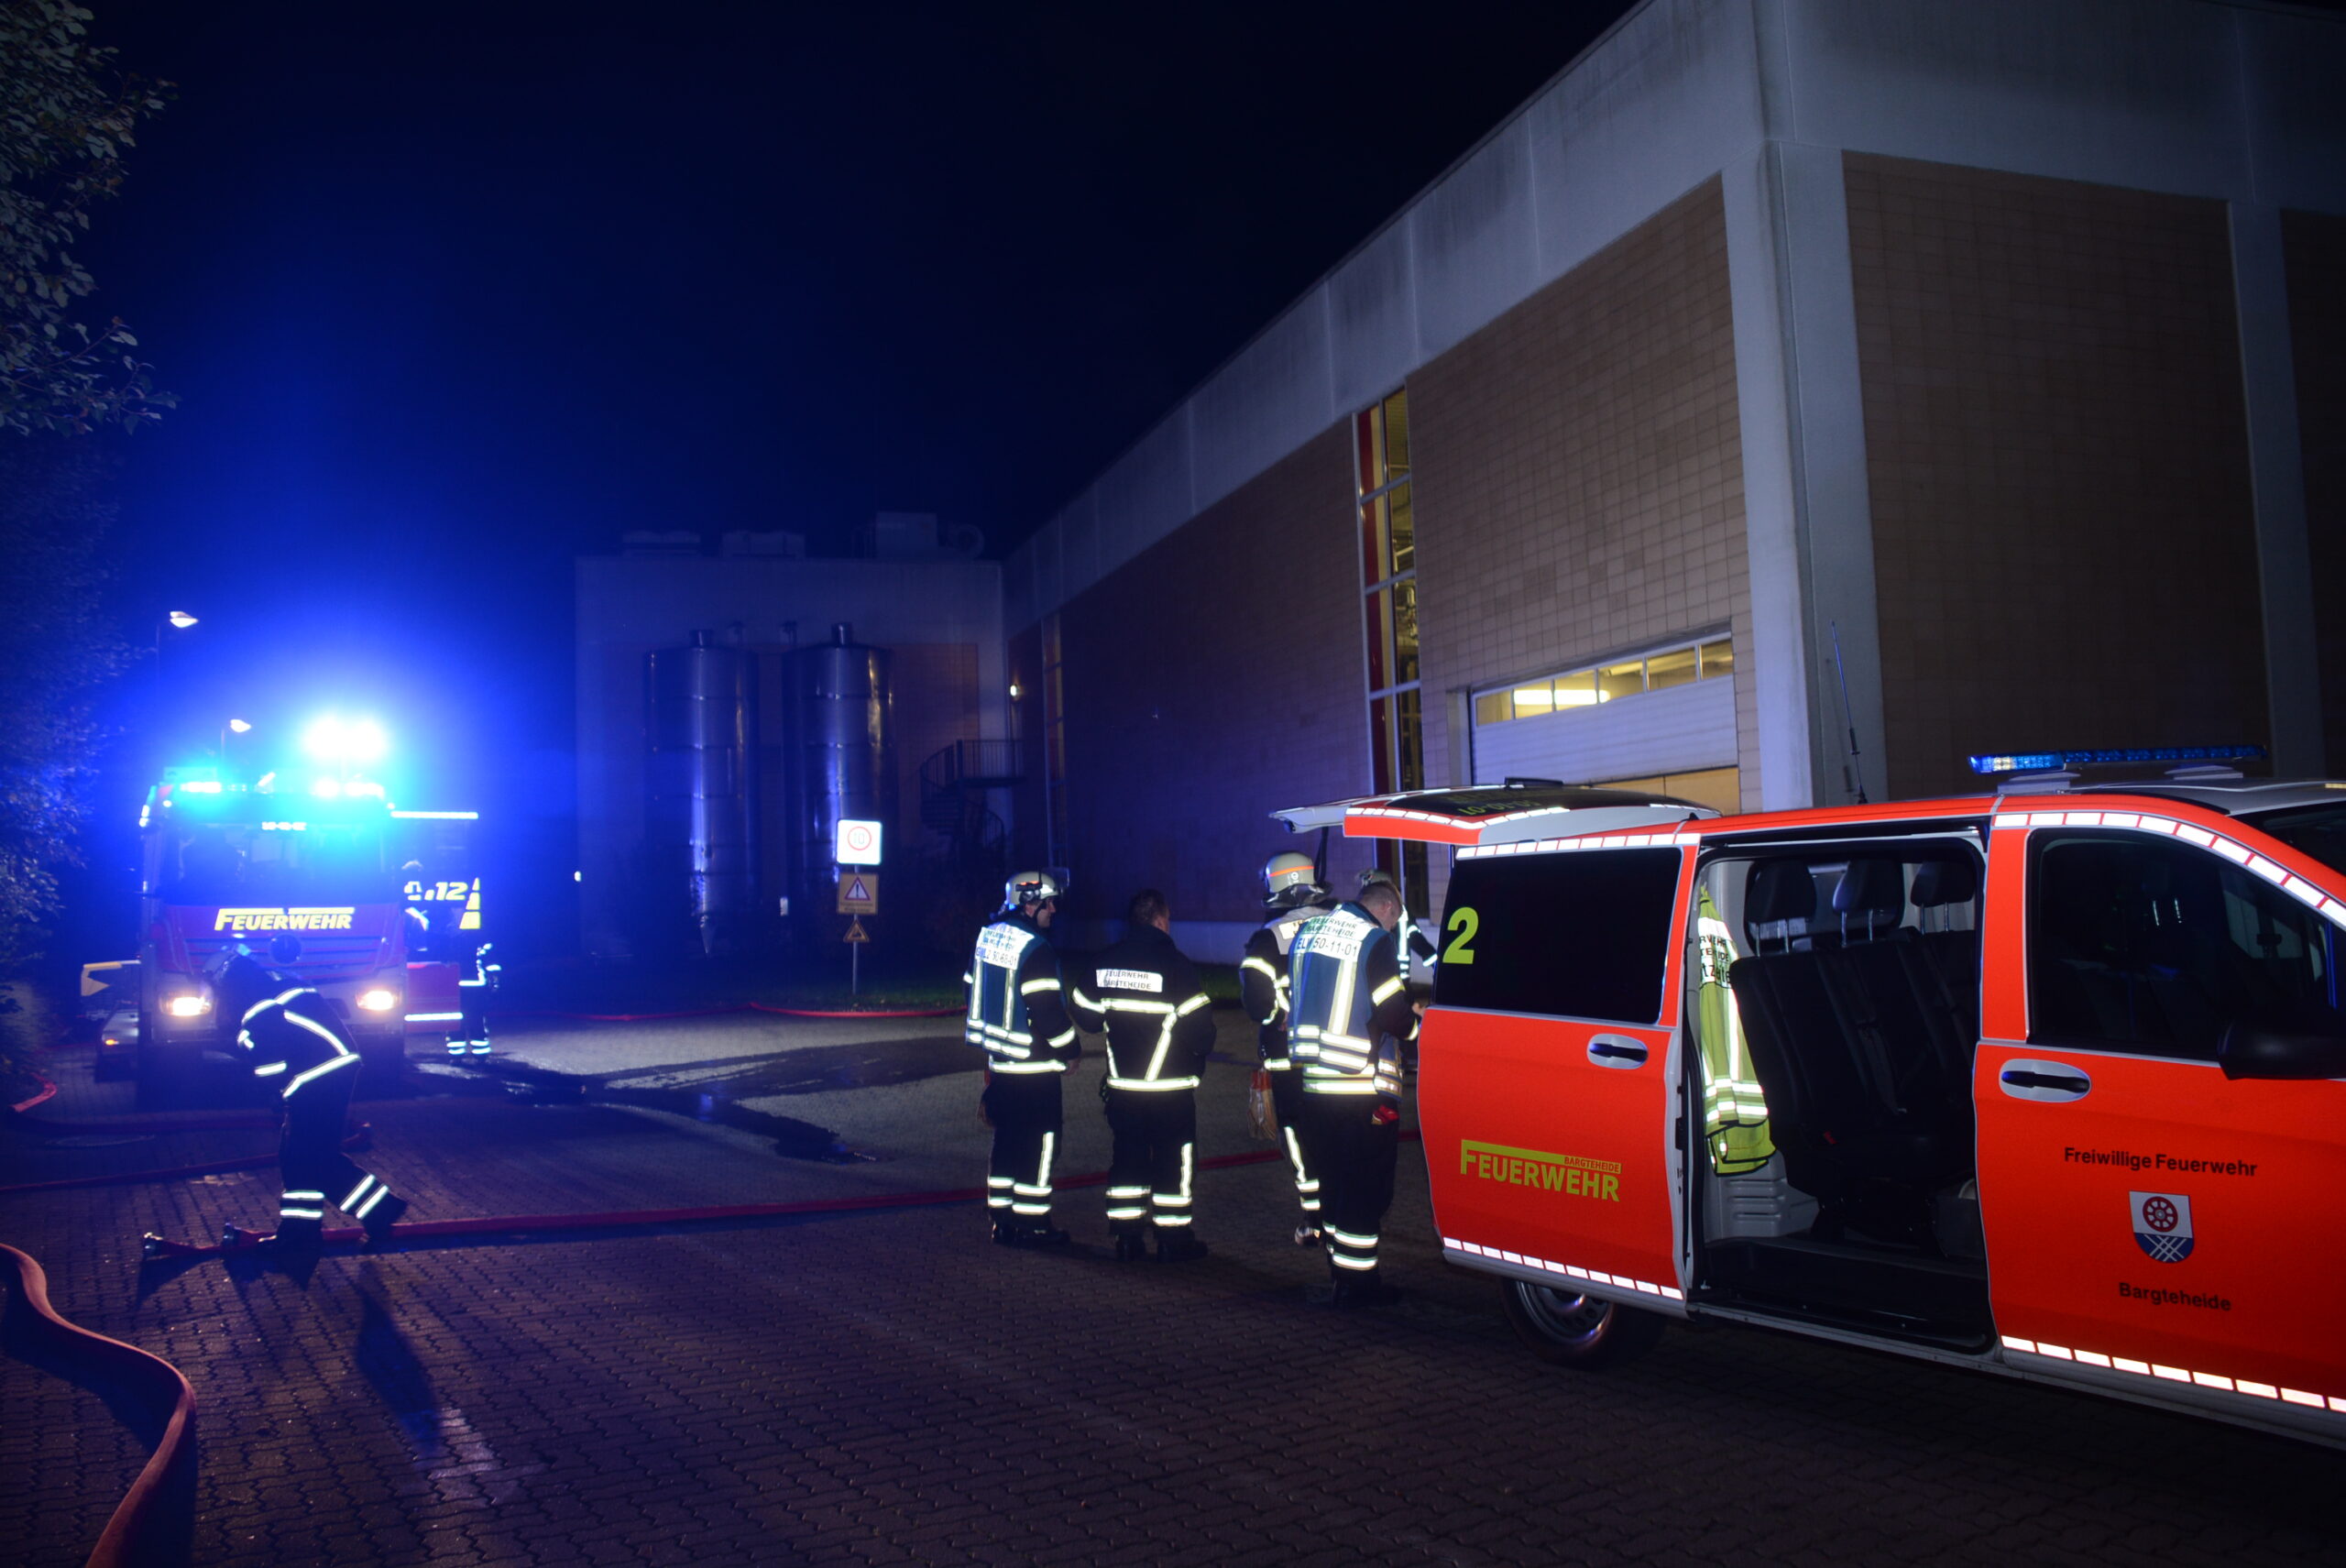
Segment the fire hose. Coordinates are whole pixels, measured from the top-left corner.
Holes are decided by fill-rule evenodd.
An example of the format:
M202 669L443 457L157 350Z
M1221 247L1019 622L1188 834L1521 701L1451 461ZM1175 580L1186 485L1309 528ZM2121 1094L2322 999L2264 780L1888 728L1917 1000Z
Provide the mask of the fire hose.
M141 1560L142 1538L157 1515L157 1501L175 1468L191 1462L194 1394L187 1379L176 1367L146 1351L77 1326L57 1313L48 1301L45 1274L33 1257L0 1243L0 1261L13 1269L15 1288L47 1332L82 1358L122 1370L170 1398L171 1409L161 1440L111 1518L88 1562L88 1568L115 1568ZM393 1236L415 1240L528 1233L607 1231L693 1223L852 1213L976 1201L985 1195L981 1187L809 1201L563 1214L484 1216L401 1223ZM1284 1157L1277 1148L1211 1157L1197 1162L1201 1169L1226 1169L1272 1162ZM97 1179L153 1179L274 1163L274 1156L258 1159L137 1173ZM1077 1189L1105 1185L1110 1174L1098 1170L1063 1179L1060 1187ZM323 1242L345 1245L365 1234L359 1228L339 1228L323 1233ZM183 1249L181 1255L203 1255L223 1248ZM58 1184L1 1189L0 1193L31 1190Z
M45 1272L33 1257L14 1247L0 1243L0 1266L5 1266L15 1298L27 1310L34 1332L56 1344L65 1355L117 1372L170 1411L159 1441L133 1484L115 1509L87 1561L88 1568L113 1568L147 1560L144 1539L158 1517L159 1501L176 1473L192 1464L195 1398L190 1382L175 1366L147 1351L77 1325L58 1313L49 1300Z

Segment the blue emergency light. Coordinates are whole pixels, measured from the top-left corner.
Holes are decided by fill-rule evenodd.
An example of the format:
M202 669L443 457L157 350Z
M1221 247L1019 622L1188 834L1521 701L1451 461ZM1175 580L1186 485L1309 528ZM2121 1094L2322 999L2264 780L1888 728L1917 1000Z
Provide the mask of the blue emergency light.
M2007 754L1973 754L1967 759L1973 772L1982 775L2013 773L2048 772L2084 765L2204 762L2264 759L2265 748L2251 744L2226 746L2122 748L2070 750Z

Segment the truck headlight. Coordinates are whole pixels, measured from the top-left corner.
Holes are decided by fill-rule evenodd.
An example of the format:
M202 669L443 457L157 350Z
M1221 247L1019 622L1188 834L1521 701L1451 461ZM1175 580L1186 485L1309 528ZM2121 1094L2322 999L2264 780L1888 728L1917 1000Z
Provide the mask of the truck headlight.
M399 994L388 987L376 986L361 992L356 999L356 1004L361 1010L377 1014L391 1012L399 1005Z
M181 994L171 997L166 1003L167 1013L174 1018L192 1018L203 1016L213 1011L210 998L198 994Z

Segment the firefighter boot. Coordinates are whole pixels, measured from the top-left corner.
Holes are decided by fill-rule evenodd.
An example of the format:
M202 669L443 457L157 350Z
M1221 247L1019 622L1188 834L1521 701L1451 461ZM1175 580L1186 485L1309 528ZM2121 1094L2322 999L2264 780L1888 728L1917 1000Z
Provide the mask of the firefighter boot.
M387 1195L375 1204L362 1218L368 1249L381 1249L389 1245L394 1225L410 1209L409 1201L395 1195Z
M1183 1263L1201 1259L1209 1255L1210 1248L1187 1229L1179 1229L1169 1232L1159 1232L1157 1237L1157 1261L1160 1263Z
M1115 1235L1115 1260L1120 1263L1145 1261L1148 1255L1147 1236L1140 1231L1119 1231Z
M1390 1305L1400 1299L1401 1291L1381 1280L1378 1270L1373 1269L1365 1272L1350 1274L1336 1279L1332 1292L1331 1304L1340 1310L1360 1309Z
M323 1221L318 1219L281 1218L276 1233L257 1242L253 1249L265 1255L315 1255L323 1249Z

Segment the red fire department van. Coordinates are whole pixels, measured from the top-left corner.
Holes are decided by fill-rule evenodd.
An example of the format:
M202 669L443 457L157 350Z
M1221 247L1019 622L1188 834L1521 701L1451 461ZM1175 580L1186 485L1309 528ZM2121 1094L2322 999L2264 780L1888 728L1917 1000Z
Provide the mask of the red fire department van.
M2200 768L2150 783L2079 787L2071 774L2012 782L1994 795L1731 817L1646 795L1543 786L1427 792L1276 813L1288 826L1453 847L1432 993L1420 1040L1419 1104L1436 1224L1446 1260L1496 1276L1516 1332L1549 1362L1595 1367L1649 1347L1672 1318L1755 1324L2096 1391L2346 1446L2346 1340L2339 1294L2346 1246L2345 784L2275 784Z

